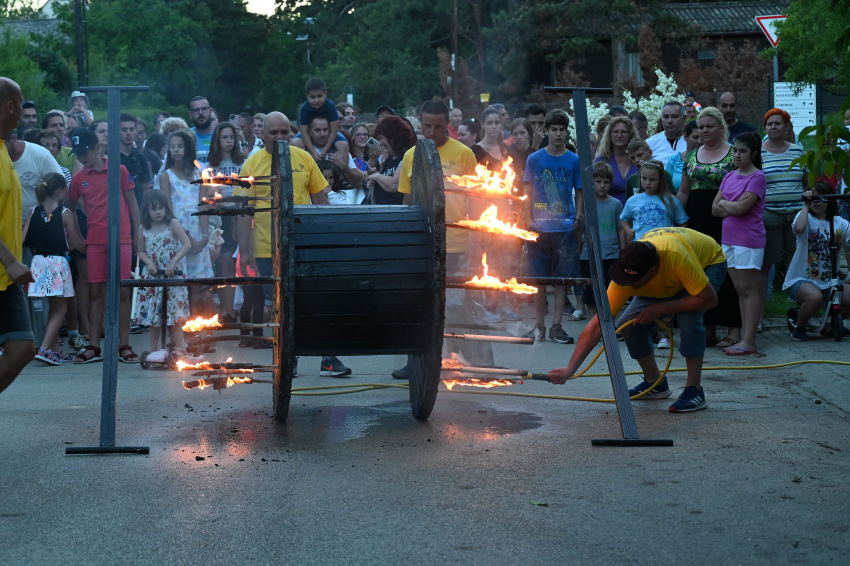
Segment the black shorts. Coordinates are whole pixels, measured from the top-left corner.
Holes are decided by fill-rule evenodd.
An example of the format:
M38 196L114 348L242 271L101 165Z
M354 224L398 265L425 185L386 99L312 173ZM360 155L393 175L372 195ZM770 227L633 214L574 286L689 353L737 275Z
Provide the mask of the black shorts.
M592 284L582 288L582 302L587 305L596 305L594 293ZM603 259L604 285L605 290L611 282L610 273L609 275L610 269L616 259ZM590 264L589 260L580 260L580 270L582 278L591 278Z
M0 319L0 346L7 341L34 341L34 335L31 327L28 303L21 284L12 284L4 291L0 291L0 312L4 314Z
M87 235L87 218L85 214L84 215L78 207L76 210L77 223L78 222L80 232L84 240L86 239ZM76 258L86 259L86 254L79 251L75 249L70 249L70 257Z

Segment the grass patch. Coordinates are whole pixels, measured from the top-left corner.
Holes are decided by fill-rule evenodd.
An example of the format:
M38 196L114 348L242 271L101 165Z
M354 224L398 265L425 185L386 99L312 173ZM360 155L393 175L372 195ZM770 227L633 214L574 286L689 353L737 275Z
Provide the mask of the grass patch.
M796 302L790 300L786 292L774 287L773 294L767 298L764 311L765 318L772 318L785 317L789 308L796 306Z

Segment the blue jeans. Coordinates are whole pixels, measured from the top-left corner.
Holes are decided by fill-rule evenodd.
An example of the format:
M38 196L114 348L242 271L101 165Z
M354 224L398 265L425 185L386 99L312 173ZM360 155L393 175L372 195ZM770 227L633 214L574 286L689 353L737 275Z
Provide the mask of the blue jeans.
M704 310L696 311L676 312L681 338L678 351L685 357L704 357L706 339L703 321ZM633 324L624 329L622 333L631 358L638 359L648 356L654 352L654 346L650 335L655 323L649 324ZM647 307L652 304L667 302L689 296L685 289L673 296L665 298L653 298L636 296L626 310L622 313L617 321L617 327L634 318ZM728 263L724 262L705 267L705 274L716 293L720 287L726 275Z

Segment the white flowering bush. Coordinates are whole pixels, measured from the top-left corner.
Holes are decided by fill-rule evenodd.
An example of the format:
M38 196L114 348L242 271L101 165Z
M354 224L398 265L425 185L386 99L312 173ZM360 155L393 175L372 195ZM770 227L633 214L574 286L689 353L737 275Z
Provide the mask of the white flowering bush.
M635 99L630 91L623 91L623 106L630 112L637 110L645 114L649 124L649 132L654 131L655 125L660 117L664 104L672 100L684 103L684 96L676 93L679 88L672 74L668 76L656 68L655 73L658 79L658 83L654 90L647 98ZM596 123L609 112L609 107L607 103L601 103L596 107L587 100L587 109L588 121L591 133L595 132ZM569 103L571 117L569 131L570 138L574 143L577 138L575 127L573 99Z
M649 125L649 130L654 132L654 127L661 115L664 104L672 100L684 103L684 96L676 93L679 88L672 74L666 75L656 67L655 72L658 79L658 84L648 98L643 98L639 100L634 99L630 91L623 91L624 107L630 112L635 111L639 111L646 115Z

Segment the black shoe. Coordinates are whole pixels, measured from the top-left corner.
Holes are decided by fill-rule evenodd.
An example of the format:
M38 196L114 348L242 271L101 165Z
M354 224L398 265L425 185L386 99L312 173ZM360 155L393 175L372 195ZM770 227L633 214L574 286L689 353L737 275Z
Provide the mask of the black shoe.
M143 330L142 326L138 325L131 325L130 328L129 333L132 334L141 334Z
M546 341L546 330L545 326L541 325L536 325L532 330L522 336L522 338L531 338L538 342Z
M792 331L791 336L793 341L808 341L808 337L805 331L798 327Z
M67 337L69 334L67 325L63 325L60 329L58 333L59 338L60 337Z
M406 364L405 366L398 370L394 370L391 374L394 379L404 380L409 379L410 375L409 365Z
M549 340L557 343L564 344L574 344L574 339L565 332L560 324L558 325L553 325L549 330Z
M353 371L351 369L345 366L334 356L332 356L321 362L320 376L327 377L342 377L350 375Z
M237 323L237 319L229 314L225 314L225 315L221 317L220 322L223 324L233 324Z

